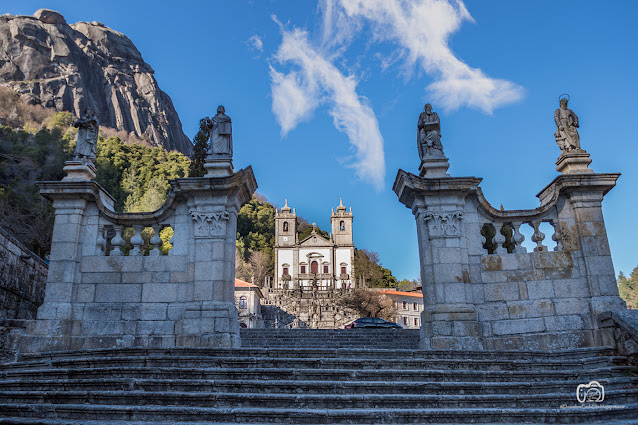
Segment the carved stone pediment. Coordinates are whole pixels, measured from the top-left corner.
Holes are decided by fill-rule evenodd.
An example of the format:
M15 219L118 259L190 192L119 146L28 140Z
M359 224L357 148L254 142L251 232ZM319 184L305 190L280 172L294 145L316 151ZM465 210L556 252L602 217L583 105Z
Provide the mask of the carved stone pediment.
M451 212L426 212L424 215L424 220L428 227L429 239L440 238L457 237L461 236L461 222L463 213L460 211L453 211Z
M225 211L219 212L213 212L191 211L190 214L194 224L194 237L198 238L219 237L223 237L225 232L225 223L222 221L227 221L229 218L229 213Z

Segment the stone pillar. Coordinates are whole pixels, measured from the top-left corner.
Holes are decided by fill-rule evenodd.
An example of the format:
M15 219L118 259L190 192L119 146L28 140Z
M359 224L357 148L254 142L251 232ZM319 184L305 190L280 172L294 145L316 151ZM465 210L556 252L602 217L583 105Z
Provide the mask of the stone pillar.
M603 312L626 309L626 304L619 296L602 210L603 196L614 187L620 173L610 173L600 174L591 172L580 174L564 174L558 177L538 194L541 204L550 202L561 194L558 204L558 216L560 224L560 241L564 250L573 253L573 261L579 263L583 275L580 280L587 288L590 311L590 329L599 329L598 316ZM595 345L614 344L609 335L595 334Z
M473 304L470 277L470 268L464 222L466 196L477 188L481 179L471 177L465 178L441 177L421 177L399 170L393 189L402 203L411 209L416 219L421 267L421 275L424 298L424 310L422 314L421 343L423 349L478 349L482 348L476 310Z
M249 201L256 187L252 173L243 171L226 177L212 177L181 179L176 181L177 189L185 196L192 229L190 241L190 261L194 266L193 297L187 308L186 313L176 324L177 345L237 347L240 345L239 336L239 326L234 298L235 258L237 219L240 208L244 203Z

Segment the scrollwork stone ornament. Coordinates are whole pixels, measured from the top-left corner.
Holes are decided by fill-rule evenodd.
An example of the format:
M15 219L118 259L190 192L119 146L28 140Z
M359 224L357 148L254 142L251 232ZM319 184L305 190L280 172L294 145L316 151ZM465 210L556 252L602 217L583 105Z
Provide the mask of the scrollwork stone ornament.
M224 236L225 225L221 222L224 220L228 220L230 216L228 212L213 212L191 211L191 217L194 223L194 237L199 238L222 237Z
M461 236L461 222L463 213L460 211L455 211L453 212L448 212L440 213L428 212L424 214L424 220L428 226L428 231L430 239L441 238L457 237Z

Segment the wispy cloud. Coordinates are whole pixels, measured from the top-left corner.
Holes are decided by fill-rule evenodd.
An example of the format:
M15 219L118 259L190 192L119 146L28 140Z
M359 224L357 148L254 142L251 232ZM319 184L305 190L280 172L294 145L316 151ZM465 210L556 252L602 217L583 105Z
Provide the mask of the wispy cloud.
M449 37L458 30L464 21L475 22L461 0L421 0L417 1L399 0L337 0L344 13L354 21L363 21L370 24L375 39L395 42L403 49L408 66L418 65L436 80L426 87L432 97L432 102L451 111L465 105L491 114L495 108L520 100L524 92L523 88L507 80L490 78L477 68L472 68L454 55L448 45ZM332 14L338 14L337 8L332 6Z
M433 80L426 88L431 103L450 111L466 105L489 114L496 108L519 100L523 95L523 88L507 80L491 78L478 68L473 68L454 55L448 44L449 37L466 21L474 22L462 0L323 0L318 4L322 20L321 33L312 39L307 31L297 28L289 29L273 18L281 28L282 42L271 61L270 72L273 103L272 108L284 136L302 122L309 119L320 104L328 104L335 128L347 135L356 159L351 164L361 179L371 181L379 190L384 186L385 168L383 141L375 114L365 98L357 93L357 78L350 72L344 72L346 52L356 37L364 33L371 42L390 42L398 47L388 56L380 58L380 66L384 71L401 61L409 70L420 66ZM255 42L263 48L261 41L257 36Z
M307 32L299 29L287 30L282 28L282 43L273 59L280 65L295 67L287 73L278 72L272 65L270 70L272 83L273 111L285 135L303 120L307 119L321 102L328 103L335 127L346 134L354 150L355 161L351 165L361 179L369 180L379 189L384 188L385 164L382 139L375 114L365 99L358 95L356 90L357 80L352 76L346 76L317 48L313 46L309 40Z
M261 38L257 35L252 35L247 41L248 44L252 47L260 52L264 51L263 50L263 42Z

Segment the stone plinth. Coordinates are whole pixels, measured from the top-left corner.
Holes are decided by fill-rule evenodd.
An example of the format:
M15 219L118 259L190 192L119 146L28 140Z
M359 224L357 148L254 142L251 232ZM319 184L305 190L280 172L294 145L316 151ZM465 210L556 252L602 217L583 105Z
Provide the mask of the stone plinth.
M542 205L532 210L501 211L492 207L483 197L478 178L424 178L399 170L393 189L403 204L410 208L416 219L424 299L424 311L422 315L421 347L431 349L555 349L589 346L614 345L608 329L599 327L598 318L603 312L627 308L618 293L601 206L604 195L614 187L619 174L562 174L538 194ZM528 225L533 228L533 252L521 245L525 238L519 229ZM544 242L547 238L556 242L556 247L550 252ZM543 224L547 225L553 234L544 234Z
M66 161L63 169L67 174L62 181L90 181L96 178L96 169L94 164L90 162L85 162L77 160L73 160L71 161Z
M557 168L555 169L563 174L573 174L594 173L594 171L588 168L590 163L592 162L588 153L582 150L574 151L561 154L556 162Z
M56 215L45 299L36 320L30 324L21 346L22 352L119 347L172 347L176 346L239 347L239 328L234 300L234 269L237 216L242 204L249 201L257 186L250 167L231 175L212 178L189 178L173 180L169 200L156 212L127 214L113 212L113 200L96 182L42 182L38 184L42 195L52 200ZM169 226L174 235L170 238L171 250L159 237ZM133 234L128 241L122 238L129 232Z
M441 153L440 155L431 155L424 157L419 167L419 176L428 178L435 177L449 177L449 174L447 172L449 165L448 158Z

